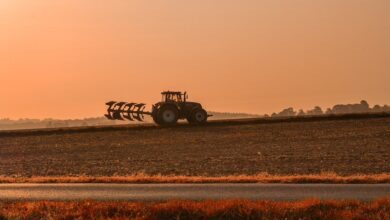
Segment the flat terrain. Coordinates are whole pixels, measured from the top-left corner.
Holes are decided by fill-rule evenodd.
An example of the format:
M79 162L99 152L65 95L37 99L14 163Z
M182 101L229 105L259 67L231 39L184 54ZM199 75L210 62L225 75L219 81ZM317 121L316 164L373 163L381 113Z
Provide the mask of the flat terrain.
M175 199L176 200L201 200L234 199L267 200L284 201L306 199L310 198L323 199L345 199L370 200L385 197L390 197L390 184L0 184L0 201L48 201L46 200L57 201L92 200L131 201L163 201Z
M340 175L390 173L390 117L380 118L348 118L340 120L274 121L270 123L261 120L247 123L214 123L209 126L192 126L182 125L175 127L161 128L150 125L110 128L70 129L12 132L0 132L0 175L11 176L44 176L77 175L109 176L114 175L129 175L140 172L147 174L178 175L193 175L212 176L244 174L249 175L265 172L280 175L303 174L317 174L321 172L334 172Z

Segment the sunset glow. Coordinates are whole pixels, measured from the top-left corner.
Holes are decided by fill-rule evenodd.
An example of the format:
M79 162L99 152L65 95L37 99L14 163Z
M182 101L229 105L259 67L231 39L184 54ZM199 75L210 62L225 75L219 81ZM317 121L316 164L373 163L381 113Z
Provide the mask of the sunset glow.
M152 103L160 99L160 92L166 89L188 91L191 100L202 102L208 110L226 112L271 113L286 107L309 109L316 105L327 107L339 103L359 102L362 98L373 104L390 104L390 1L386 0L303 0L289 1L257 0L235 1L231 0L195 1L170 0L166 1L118 0L111 1L97 0L0 0L0 118L78 118L103 116L105 109L105 101L118 100Z

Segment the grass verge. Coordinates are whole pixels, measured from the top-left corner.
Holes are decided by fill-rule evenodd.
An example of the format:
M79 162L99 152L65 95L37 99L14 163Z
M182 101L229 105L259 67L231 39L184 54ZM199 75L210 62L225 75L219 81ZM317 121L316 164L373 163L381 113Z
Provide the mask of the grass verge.
M213 177L201 176L172 176L152 175L148 175L141 173L129 176L103 176L99 177L85 176L73 176L43 177L12 177L0 176L0 183L322 183L351 184L368 183L373 184L386 183L390 183L390 173L367 175L363 175L341 176L334 173L326 173L307 175L296 175L284 176L270 175L265 173L251 176L246 175Z
M93 201L71 202L50 202L46 201L32 202L0 202L0 219L390 219L390 198L383 198L368 202L348 200L330 200L326 201L314 200L309 200L289 202L256 201L238 200L198 201L172 201L152 203L138 202L101 202Z

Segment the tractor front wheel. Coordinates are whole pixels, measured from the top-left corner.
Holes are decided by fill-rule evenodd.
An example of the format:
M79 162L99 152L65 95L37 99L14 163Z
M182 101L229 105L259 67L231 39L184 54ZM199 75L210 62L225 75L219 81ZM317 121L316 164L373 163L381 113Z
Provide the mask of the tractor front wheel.
M189 122L193 124L203 124L207 122L208 116L207 112L203 109L196 109L191 115Z
M179 113L176 107L170 105L166 105L166 106L161 107L158 113L157 119L156 122L161 125L173 125L177 123L179 117Z

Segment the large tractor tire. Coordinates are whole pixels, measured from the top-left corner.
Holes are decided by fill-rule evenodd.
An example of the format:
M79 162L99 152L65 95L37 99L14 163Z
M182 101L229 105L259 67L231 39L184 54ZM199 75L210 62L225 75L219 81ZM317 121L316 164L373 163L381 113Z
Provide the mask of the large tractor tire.
M152 118L154 122L158 125L161 125L162 124L160 120L159 119L158 115L152 115Z
M203 124L207 122L208 116L207 112L203 109L195 109L192 113L190 117L188 118L187 119L189 123L194 124Z
M156 121L157 124L164 125L173 125L177 123L179 117L179 113L177 108L174 106L170 105L166 105L161 107L158 113L158 115L155 121Z

